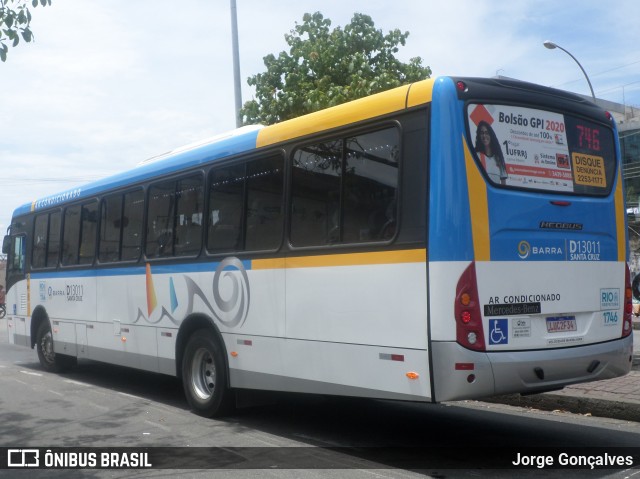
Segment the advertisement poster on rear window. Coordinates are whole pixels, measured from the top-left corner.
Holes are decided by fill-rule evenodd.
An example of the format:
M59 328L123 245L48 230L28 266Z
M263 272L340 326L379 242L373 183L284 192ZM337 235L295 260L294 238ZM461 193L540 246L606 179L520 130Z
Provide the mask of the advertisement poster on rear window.
M578 187L582 192L585 187L603 193L608 188L604 157L600 151L600 130L572 124L567 126L564 115L552 112L515 106L479 104L469 104L468 109L468 122L473 149L488 178L495 184L560 192L575 192ZM583 152L573 151L567 136L568 127L577 132L572 133L570 141L584 143Z

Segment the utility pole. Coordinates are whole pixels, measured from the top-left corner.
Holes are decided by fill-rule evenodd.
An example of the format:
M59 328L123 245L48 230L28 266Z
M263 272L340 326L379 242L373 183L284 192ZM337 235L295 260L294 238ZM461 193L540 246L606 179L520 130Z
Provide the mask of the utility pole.
M239 56L238 30L237 23L237 15L236 0L230 0L231 14L232 40L232 52L233 60L234 82L235 104L236 127L242 126L242 120L240 116L240 110L242 106L240 73Z
M563 51L569 55L577 64L581 70L585 77L591 92L595 104L596 99L592 85L588 76L585 70L575 56L568 51L564 48L551 41L547 40L542 44L548 49L553 49L557 48Z

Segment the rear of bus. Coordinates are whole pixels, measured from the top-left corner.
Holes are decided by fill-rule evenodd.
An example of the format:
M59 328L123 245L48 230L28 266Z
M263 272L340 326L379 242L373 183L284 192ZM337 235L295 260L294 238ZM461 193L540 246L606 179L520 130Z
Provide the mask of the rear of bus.
M616 127L610 114L581 97L517 81L443 78L435 82L432 105L429 208L429 325L432 353L433 398L437 401L482 397L510 393L536 393L560 388L572 384L621 376L630 371L632 356L631 296L622 179Z

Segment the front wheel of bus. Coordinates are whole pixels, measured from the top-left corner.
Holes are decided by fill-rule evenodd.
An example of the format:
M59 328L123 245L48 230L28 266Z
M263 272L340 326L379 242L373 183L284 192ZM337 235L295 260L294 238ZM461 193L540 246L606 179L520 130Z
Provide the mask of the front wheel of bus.
M54 348L53 338L50 325L48 321L42 321L38 328L35 345L41 366L47 371L57 373L64 372L72 368L76 363L76 358L55 353Z
M206 417L222 416L232 411L234 400L233 393L228 387L228 375L225 363L223 350L211 331L204 329L194 332L189 339L185 349L182 364L182 372L183 386L188 403L196 414Z

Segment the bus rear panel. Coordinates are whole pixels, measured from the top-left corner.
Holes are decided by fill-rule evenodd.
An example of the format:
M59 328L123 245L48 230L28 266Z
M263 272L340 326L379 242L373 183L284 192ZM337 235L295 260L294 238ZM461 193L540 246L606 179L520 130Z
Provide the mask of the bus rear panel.
M609 114L578 97L521 83L492 80L463 79L435 84L449 101L438 106L434 99L434 116L441 107L440 116L451 120L450 129L436 128L432 131L429 262L430 325L434 380L434 399L438 401L512 393L531 393L563 388L570 384L620 376L630 371L632 351L631 312L626 231L618 147L614 122ZM439 146L445 142L454 142L449 151ZM461 133L459 138L451 138L451 128ZM454 200L458 206L446 208Z

